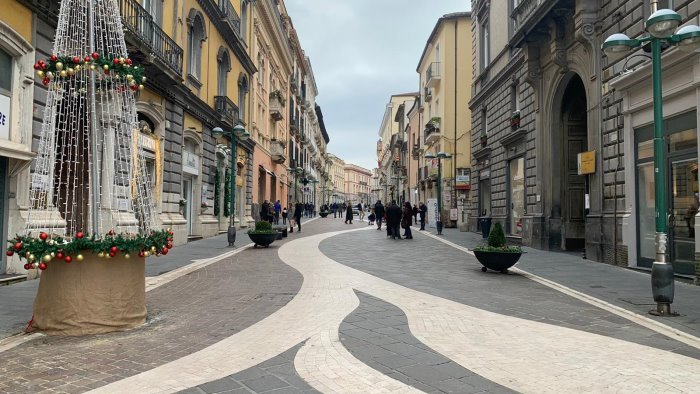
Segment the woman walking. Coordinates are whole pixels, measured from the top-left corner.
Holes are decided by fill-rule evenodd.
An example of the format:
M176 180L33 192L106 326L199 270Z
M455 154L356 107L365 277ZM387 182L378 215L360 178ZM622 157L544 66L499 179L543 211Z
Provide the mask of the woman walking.
M413 216L413 210L409 202L404 202L403 213L401 221L401 227L403 227L405 231L404 235L405 239L412 239L411 227Z
M348 203L346 207L346 213L345 222L347 225L349 220L349 224L352 224L353 217L352 204Z

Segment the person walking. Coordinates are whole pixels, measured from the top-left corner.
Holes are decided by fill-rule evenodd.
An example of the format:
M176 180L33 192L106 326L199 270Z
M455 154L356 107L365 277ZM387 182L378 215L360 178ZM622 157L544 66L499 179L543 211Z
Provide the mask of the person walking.
M347 225L349 220L349 224L352 224L353 217L352 204L350 203L349 202L346 206L346 211L345 222Z
M294 216L295 221L297 226L298 226L298 231L301 232L301 220L303 208L303 204L297 202L295 207ZM292 227L292 231L289 232L293 232L293 225Z
M283 225L286 225L287 223L287 216L288 214L287 209L288 208L284 207L281 213L283 221Z
M374 210L375 209L370 209L370 213L368 216L368 226L373 225L375 221L376 217Z
M418 212L418 206L415 204L414 204L412 209L413 223L417 225L418 223L418 216L417 218Z
M343 213L346 213L347 205L344 201L340 207L339 217L343 218Z
M400 228L401 221L402 215L402 209L397 205L395 200L392 200L391 204L386 210L387 222L387 226L390 233L392 239L401 239Z
M336 204L335 202L331 204L331 210L333 213L334 214L334 218L336 218L337 212L337 202Z
M425 230L426 217L427 211L427 206L421 202L419 204L420 230Z
M358 210L359 220L362 221L364 220L364 215L365 217L364 210L363 206L361 201L357 206Z
M274 209L275 215L274 220L275 224L279 224L280 215L281 215L282 208L280 200L277 200L274 204Z
M377 228L378 226L377 230L381 230L383 219L385 215L385 209L383 205L379 199L375 205L374 211L376 218Z
M268 221L268 217L270 209L269 205L268 200L264 200L263 204L261 205L260 214L260 221Z
M414 217L413 210L409 202L405 202L404 204L402 221L401 222L401 227L405 229L404 236L407 239L413 239L411 229L412 222Z

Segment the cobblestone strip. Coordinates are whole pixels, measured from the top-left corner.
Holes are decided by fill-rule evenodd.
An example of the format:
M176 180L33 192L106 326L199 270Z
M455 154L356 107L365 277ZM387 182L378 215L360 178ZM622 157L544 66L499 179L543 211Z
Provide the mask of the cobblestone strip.
M207 394L226 393L231 394L252 392L257 393L269 392L290 394L303 393L319 393L301 378L294 369L294 358L303 344L301 343L279 355L256 366L224 378L203 384L180 392L180 394Z
M342 344L338 335L338 325L326 329L311 337L296 356L295 363L296 369L300 376L321 392L328 393L355 393L359 394L374 393L417 393L422 392L414 388L374 369L355 358Z
M356 292L360 301L360 306L344 320L340 328L340 340L353 355L373 368L400 381L427 392L436 393L513 393L513 391L484 379L426 346L415 338L410 331L406 316L400 309L393 305L361 292Z
M700 338L662 323L658 321L586 294L550 280L546 279L517 267L512 267L510 271L517 273L529 279L544 285L557 291L629 320L635 323L657 332L670 338L694 347L700 350ZM456 244L450 241L427 232L418 232L418 233L437 240L443 243L468 254L474 257L474 253L466 248Z

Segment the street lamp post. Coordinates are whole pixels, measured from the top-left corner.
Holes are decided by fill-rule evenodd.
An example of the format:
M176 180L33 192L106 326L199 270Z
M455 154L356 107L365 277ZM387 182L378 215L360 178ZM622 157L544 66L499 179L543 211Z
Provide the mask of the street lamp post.
M227 236L229 246L234 246L236 238L235 217L235 208L236 170L237 144L238 140L244 141L248 139L250 135L241 124L237 124L231 131L225 131L219 127L212 128L212 134L216 139L225 136L229 138L231 146L231 177L230 192L231 196L230 207L230 221Z
M681 51L693 52L700 47L700 27L693 25L684 26L673 33L681 22L681 16L673 10L661 9L652 13L645 23L645 28L648 34L638 39L632 39L621 33L610 35L602 45L603 51L612 62L626 57L632 50L646 43L651 43L654 128L654 167L656 228L655 241L656 247L655 260L652 266L651 281L653 298L658 308L649 312L656 315L673 315L670 305L673 301L675 288L673 267L667 256L668 239L667 186L666 143L664 137L663 114L662 72L661 63L661 44L665 43L678 46Z
M442 166L441 164L443 159L448 159L452 156L448 153L440 151L436 155L431 153L426 154L424 158L431 159L438 159L438 168L437 191L437 202L438 218L436 223L437 233L440 236L442 231L443 226L442 219L442 189L441 185L442 179Z

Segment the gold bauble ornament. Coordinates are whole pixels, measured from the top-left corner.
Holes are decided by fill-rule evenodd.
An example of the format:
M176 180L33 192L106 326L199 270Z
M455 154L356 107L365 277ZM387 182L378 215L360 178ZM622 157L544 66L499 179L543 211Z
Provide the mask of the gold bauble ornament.
M105 254L104 257L105 259L109 259L112 257L108 254Z
M50 253L50 254L53 259L55 257L55 253L53 252Z
M57 62L55 65L57 70L63 70L64 65L63 64L62 62Z
M149 251L145 251L144 253L144 257L148 257L150 256L150 252Z
M51 79L55 76L54 75L53 73L49 71L50 72L46 72L46 77L50 79Z
M66 77L67 75L67 74L66 70L61 70L60 72L60 76L62 77Z
M104 70L109 70L110 66L109 68L109 65L105 64L103 67Z
M97 67L93 64L90 65L90 70L93 70L93 72L96 68Z
M155 253L156 251L157 250L155 246L152 246L150 249L151 254L152 253Z
M143 79L140 81L145 82L146 82L147 78L145 76L141 78Z
M124 253L124 258L127 259L129 259L131 257L130 254L126 253L125 255Z
M40 70L37 71L37 76L41 78L43 78L45 74L44 71Z
M133 75L129 74L127 74L126 77L127 80L130 81L133 79Z
M139 89L138 87L139 90L144 90L144 85L139 85Z
M52 239L48 241L48 244L52 246L56 244L56 241Z
M84 256L82 254L78 254L76 257L77 262L78 261L82 261L84 260Z
M32 267L35 269L37 269L39 265L39 263L35 262L33 264L32 262Z
M81 70L81 66L79 64L74 67L75 72L79 72Z
M102 258L105 257L105 253L104 252L100 252L97 254L98 258Z
M67 72L69 76L73 76L75 74L75 70L72 68L68 68Z
M32 254L31 254L28 256L28 260L33 261L35 260L35 256Z
M51 255L46 255L44 256L43 257L43 261L46 262L50 262L52 258Z

